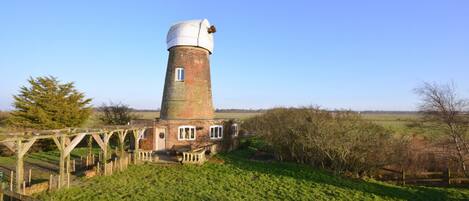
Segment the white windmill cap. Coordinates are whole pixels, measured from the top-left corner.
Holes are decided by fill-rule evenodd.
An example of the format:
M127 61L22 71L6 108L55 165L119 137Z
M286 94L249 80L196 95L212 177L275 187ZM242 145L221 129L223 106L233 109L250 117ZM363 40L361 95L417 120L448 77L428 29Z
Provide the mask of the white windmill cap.
M170 30L168 31L167 38L167 45L168 51L171 47L178 46L194 46L201 47L208 50L211 54L213 51L213 33L215 32L215 28L211 26L207 19L201 20L191 20L179 22L171 26Z

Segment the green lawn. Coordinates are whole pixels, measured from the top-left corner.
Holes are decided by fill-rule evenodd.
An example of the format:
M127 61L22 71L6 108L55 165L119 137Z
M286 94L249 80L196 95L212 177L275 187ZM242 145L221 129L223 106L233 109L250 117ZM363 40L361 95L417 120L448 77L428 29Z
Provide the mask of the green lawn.
M306 166L289 163L273 162L269 163L250 160L246 158L252 153L252 149L244 149L227 154L222 154L218 156L225 163L209 162L202 166L180 165L167 166L148 164L136 166L131 166L125 171L106 177L98 177L86 180L80 186L76 186L51 193L44 193L37 197L42 200L173 200L423 200L427 201L434 200L469 200L469 189L414 187L401 187L374 181L367 182L343 178L315 169Z

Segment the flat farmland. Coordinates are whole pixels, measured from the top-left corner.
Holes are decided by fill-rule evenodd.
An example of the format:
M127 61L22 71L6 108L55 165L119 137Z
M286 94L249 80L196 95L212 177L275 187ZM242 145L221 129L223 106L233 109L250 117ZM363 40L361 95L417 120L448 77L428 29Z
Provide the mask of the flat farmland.
M262 114L259 112L216 112L215 114L215 118L224 119L244 119L257 115ZM154 119L159 117L161 113L157 112L134 112L133 114L137 115L140 119Z

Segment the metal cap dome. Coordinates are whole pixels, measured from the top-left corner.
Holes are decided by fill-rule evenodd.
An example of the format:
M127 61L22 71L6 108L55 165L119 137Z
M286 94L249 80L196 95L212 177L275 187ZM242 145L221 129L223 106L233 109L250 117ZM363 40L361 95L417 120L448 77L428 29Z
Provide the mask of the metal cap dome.
M201 47L208 50L211 54L213 51L213 34L215 31L215 27L210 25L207 19L201 20L191 20L179 22L171 26L170 30L168 31L167 38L167 48L169 49L175 46L194 46Z

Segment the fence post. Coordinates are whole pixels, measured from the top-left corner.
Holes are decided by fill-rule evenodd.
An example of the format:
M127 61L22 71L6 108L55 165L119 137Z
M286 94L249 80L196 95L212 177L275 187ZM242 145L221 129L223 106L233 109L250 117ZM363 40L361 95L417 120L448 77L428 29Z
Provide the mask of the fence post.
M118 169L117 158L114 158L114 167L117 172Z
M401 173L402 175L401 174L402 185L406 185L405 178L406 180L405 175L405 171L403 168Z
M1 181L0 190L0 201L3 201L4 199L4 193L3 193L5 185L4 185L3 181Z
M62 182L63 178L61 178L61 175L58 175L58 179L57 182L58 180L57 185L57 189L60 189L62 185Z
M445 172L445 178L447 185L450 185L451 183L451 176L450 169L449 166Z
M99 176L100 172L100 163L98 160L96 168L96 175Z
M52 191L53 181L53 176L54 175L50 174L49 181L49 191Z
M31 186L32 176L32 171L33 170L29 169L28 180L28 185Z
M70 188L70 173L67 173L67 188Z
M10 171L10 191L13 192L13 181L14 175L13 171Z

